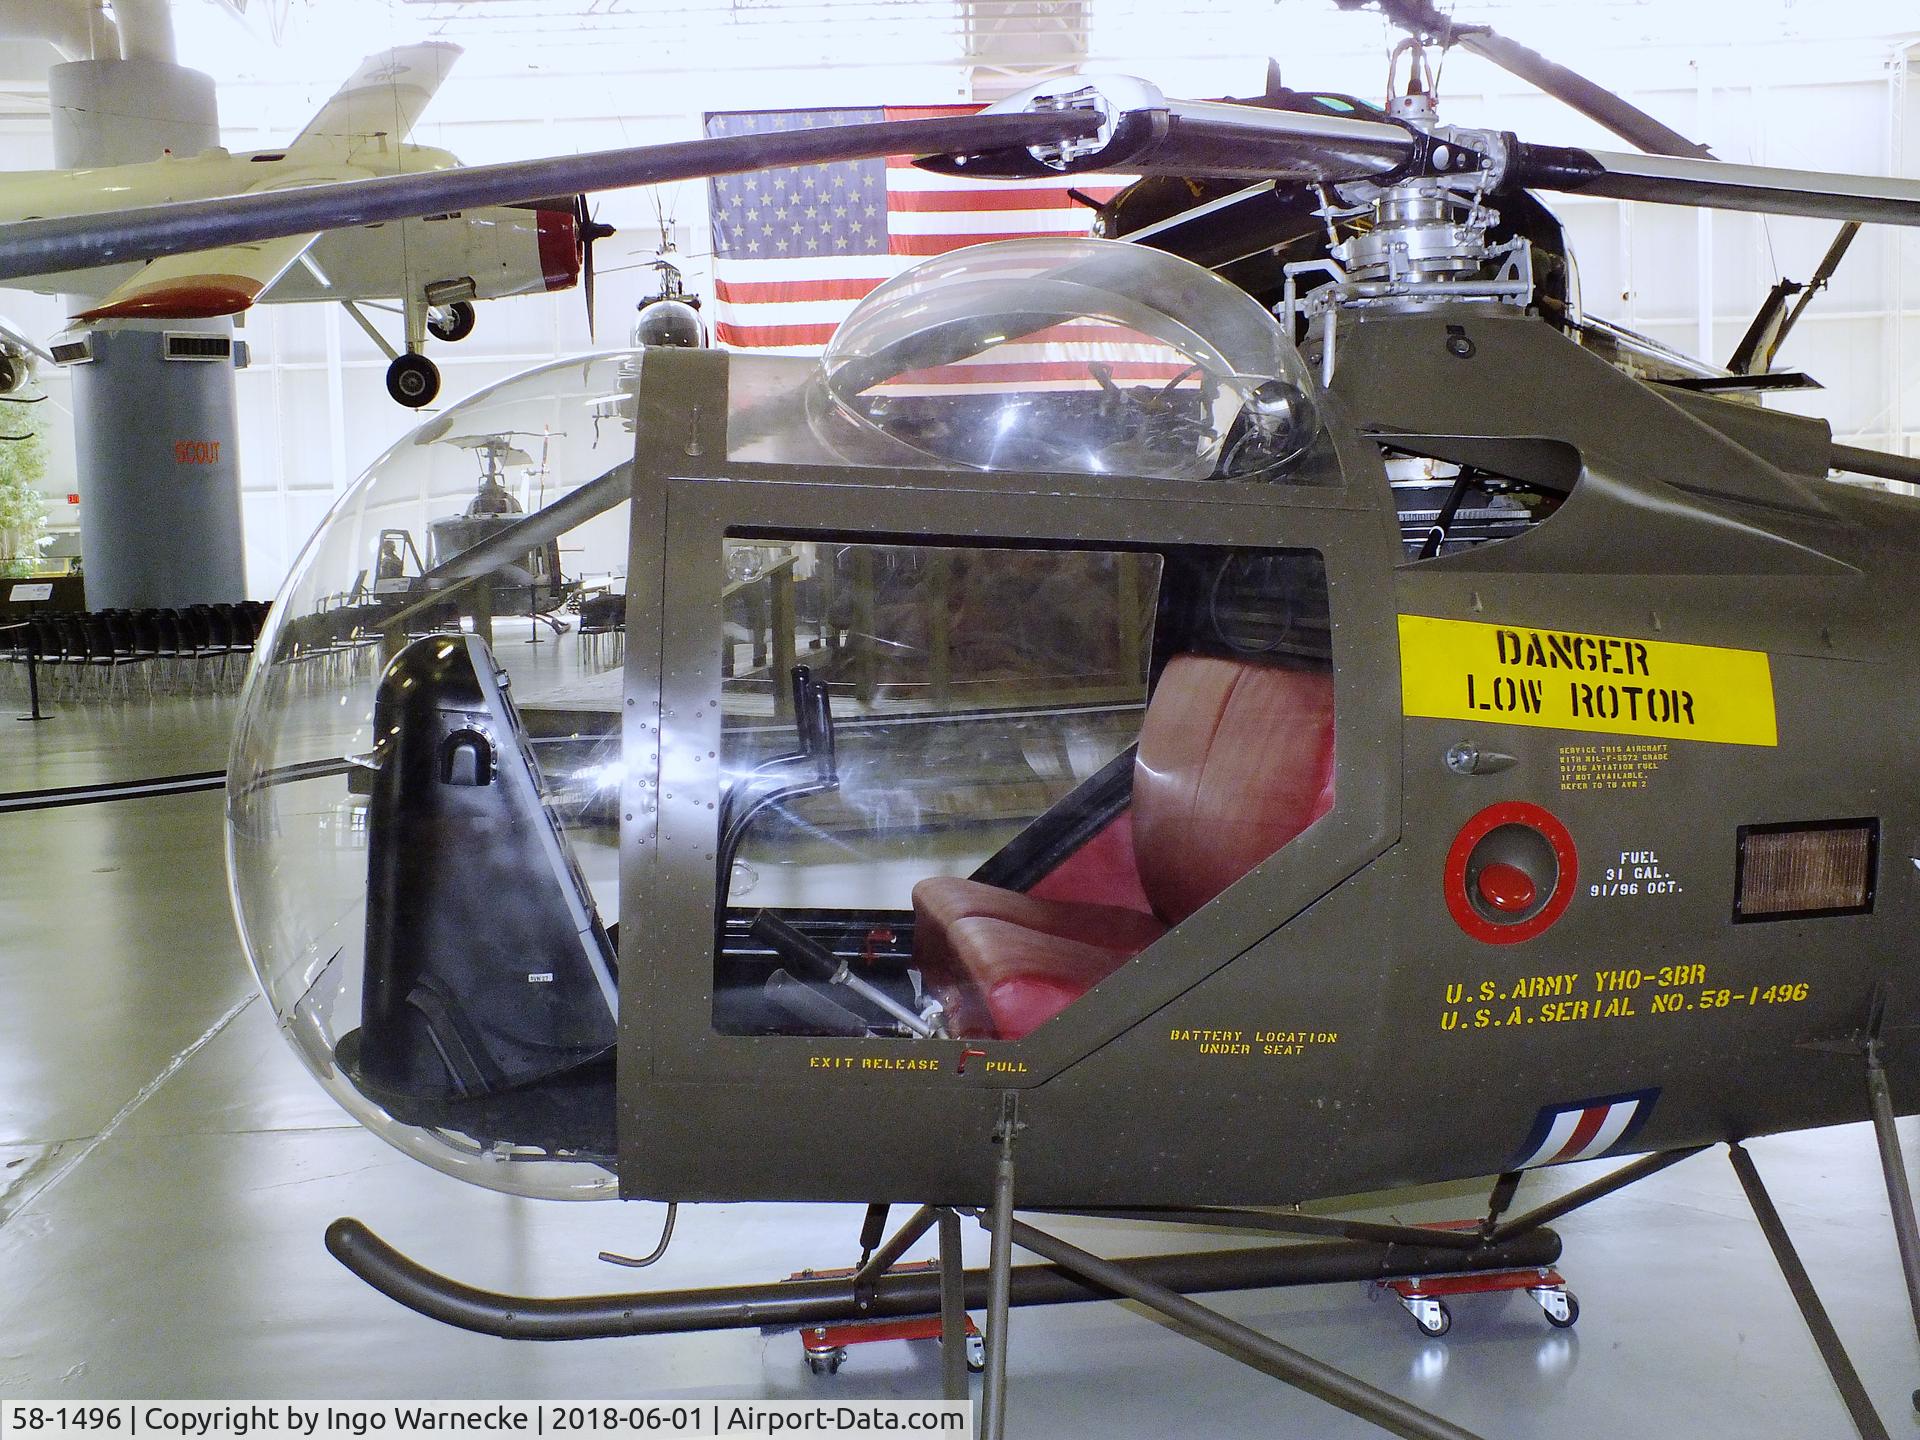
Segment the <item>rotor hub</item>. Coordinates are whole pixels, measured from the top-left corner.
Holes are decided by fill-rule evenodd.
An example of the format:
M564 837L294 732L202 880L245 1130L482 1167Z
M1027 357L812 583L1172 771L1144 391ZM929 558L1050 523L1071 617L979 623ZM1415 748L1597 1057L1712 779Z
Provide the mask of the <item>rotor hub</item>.
M1337 252L1354 280L1425 281L1444 280L1478 272L1486 260L1486 228L1495 215L1472 198L1464 197L1429 179L1403 181L1384 190L1374 202L1373 227L1348 239Z

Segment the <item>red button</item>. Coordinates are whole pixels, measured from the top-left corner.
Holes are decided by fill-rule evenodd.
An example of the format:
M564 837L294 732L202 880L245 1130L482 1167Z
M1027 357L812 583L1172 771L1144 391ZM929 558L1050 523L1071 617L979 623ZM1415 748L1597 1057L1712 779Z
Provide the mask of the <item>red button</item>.
M1536 889L1533 881L1527 873L1516 866L1501 862L1487 864L1479 873L1477 883L1481 898L1495 910L1511 913L1523 911L1533 905L1536 895Z

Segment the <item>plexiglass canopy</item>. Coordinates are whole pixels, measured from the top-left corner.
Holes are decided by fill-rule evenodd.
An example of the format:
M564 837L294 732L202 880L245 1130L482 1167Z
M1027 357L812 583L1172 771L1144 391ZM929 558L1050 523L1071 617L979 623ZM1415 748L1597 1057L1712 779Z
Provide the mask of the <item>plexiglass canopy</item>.
M842 323L820 359L737 356L732 365L730 451L739 460L974 470L1014 470L1203 481L1280 479L1320 430L1309 371L1276 319L1241 289L1189 261L1137 245L1096 239L1050 238L974 245L924 262L875 289Z
M580 630L589 610L625 588L628 504L620 503L546 542L516 552L477 579L422 582L423 571L456 565L461 551L613 470L623 478L633 452L632 417L640 351L559 362L511 379L453 406L394 445L342 496L293 569L260 640L242 701L229 770L229 863L235 910L250 959L283 1028L306 1065L348 1113L407 1153L460 1178L512 1193L577 1198L614 1194L610 1156L522 1145L403 1120L353 1083L338 1059L340 1042L363 1023L369 882L367 775L382 738L374 727L376 691L395 655L414 639L443 636L450 651L479 608L492 613L493 653L533 741L549 804L606 922L617 914L618 648Z

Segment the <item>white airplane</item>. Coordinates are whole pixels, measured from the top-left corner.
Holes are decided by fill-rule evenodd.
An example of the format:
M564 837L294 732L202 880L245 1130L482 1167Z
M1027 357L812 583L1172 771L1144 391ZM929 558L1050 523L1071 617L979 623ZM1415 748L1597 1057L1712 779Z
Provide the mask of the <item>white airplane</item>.
M33 382L39 363L55 363L52 355L4 319L0 319L0 399L15 398Z
M583 197L572 195L514 205L492 205L236 244L133 263L15 277L2 283L38 292L98 297L72 318L87 323L136 318L183 319L238 314L256 303L339 301L391 358L386 384L395 401L413 408L432 402L440 383L437 367L421 353L428 335L447 341L463 340L475 326L474 301L570 288L584 276L591 308L591 243L612 231L588 218ZM370 56L285 149L234 153L217 147L197 155L83 170L0 172L0 222L84 215L167 202L204 201L375 177L456 169L460 161L446 150L407 143L405 139L460 52L456 45L434 42L396 48ZM395 298L402 302L405 334L398 352L379 334L356 302Z

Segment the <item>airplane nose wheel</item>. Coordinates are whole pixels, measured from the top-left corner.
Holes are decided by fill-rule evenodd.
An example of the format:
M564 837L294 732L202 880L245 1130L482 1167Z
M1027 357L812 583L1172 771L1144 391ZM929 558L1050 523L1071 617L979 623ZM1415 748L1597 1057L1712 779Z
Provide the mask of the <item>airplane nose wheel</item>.
M392 399L404 406L417 409L430 404L439 392L441 380L437 366L423 355L404 352L391 362L386 375L386 385Z

